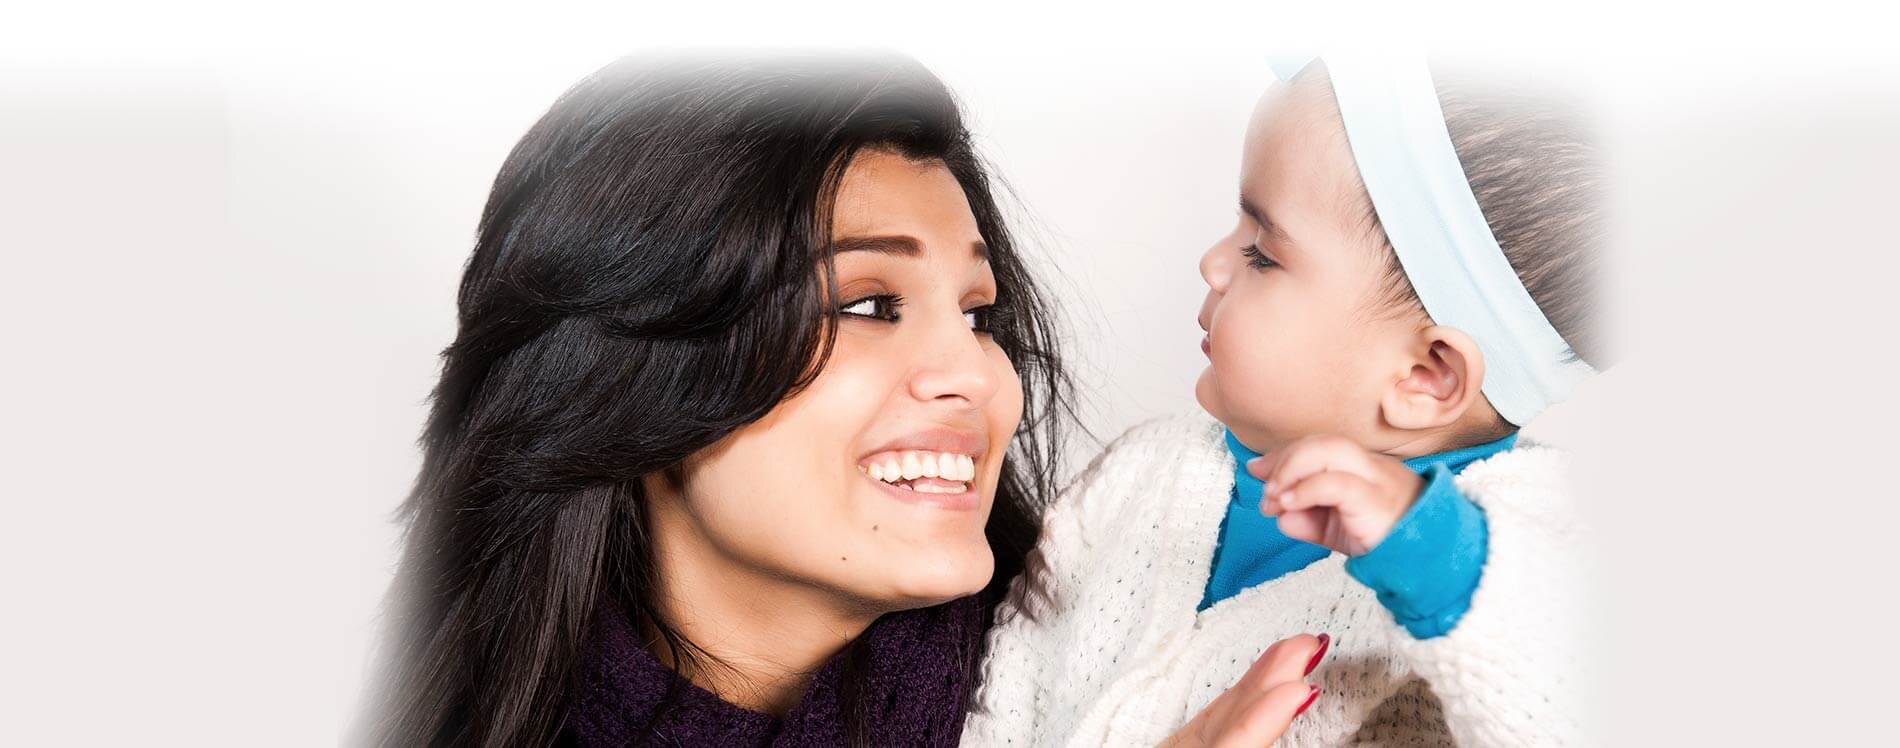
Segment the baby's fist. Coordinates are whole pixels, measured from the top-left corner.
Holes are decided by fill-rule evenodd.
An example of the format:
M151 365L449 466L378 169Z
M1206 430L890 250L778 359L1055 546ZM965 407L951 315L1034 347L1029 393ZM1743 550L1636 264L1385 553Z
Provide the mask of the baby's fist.
M1249 473L1263 480L1266 486L1260 509L1267 516L1278 517L1280 530L1290 537L1354 556L1367 553L1382 541L1423 490L1424 480L1397 458L1369 451L1342 437L1308 437L1248 463Z

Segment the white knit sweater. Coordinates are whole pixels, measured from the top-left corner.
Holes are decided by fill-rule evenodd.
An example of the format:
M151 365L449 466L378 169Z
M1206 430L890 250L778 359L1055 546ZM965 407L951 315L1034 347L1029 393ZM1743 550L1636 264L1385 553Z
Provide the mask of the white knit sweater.
M1113 442L1047 510L1039 544L999 610L973 712L963 733L965 745L1154 745L1170 735L1239 677L1267 645L1295 633L1331 633L1335 643L1311 680L1324 688L1320 699L1285 733L1281 745L1555 745L1580 743L1575 687L1580 654L1575 632L1582 594L1576 525L1565 505L1564 454L1532 443L1470 465L1455 480L1461 491L1484 509L1489 531L1487 561L1469 610L1447 636L1417 641L1376 601L1374 594L1347 574L1339 553L1198 612L1235 469L1218 423L1199 413L1139 425Z

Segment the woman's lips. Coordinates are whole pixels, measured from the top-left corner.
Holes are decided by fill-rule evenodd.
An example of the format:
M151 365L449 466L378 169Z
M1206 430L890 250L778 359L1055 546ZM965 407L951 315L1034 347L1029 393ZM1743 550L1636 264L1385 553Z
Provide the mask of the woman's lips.
M974 509L980 505L975 479L983 472L983 459L988 447L981 428L958 428L940 426L915 432L887 443L876 452L861 457L856 469L888 495L906 503L931 505L954 510Z
M931 493L912 490L863 475L863 479L873 484L881 491L895 499L908 503L932 505L951 510L960 511L974 510L980 506L980 498L977 493L975 481L968 482L966 490L956 493ZM932 478L918 478L924 481L939 481Z
M1204 335L1200 345L1200 347L1204 354L1211 357L1211 341L1210 336Z
M987 436L981 428L954 428L941 426L917 431L890 441L865 454L870 454L908 450L943 452L967 455L980 461L988 447Z

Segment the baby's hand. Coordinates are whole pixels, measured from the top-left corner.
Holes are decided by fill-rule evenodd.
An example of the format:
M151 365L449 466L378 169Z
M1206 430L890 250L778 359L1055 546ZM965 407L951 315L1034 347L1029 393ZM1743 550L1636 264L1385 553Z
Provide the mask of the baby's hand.
M1364 555L1378 545L1416 500L1425 485L1422 478L1396 458L1367 450L1342 437L1308 437L1248 463L1248 472L1266 483L1260 509L1267 516L1278 517L1281 531L1294 539L1315 543L1352 556Z

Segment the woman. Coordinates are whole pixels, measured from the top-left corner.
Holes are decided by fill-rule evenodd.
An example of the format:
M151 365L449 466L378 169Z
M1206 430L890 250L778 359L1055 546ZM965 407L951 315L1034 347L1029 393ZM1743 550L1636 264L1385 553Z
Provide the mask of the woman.
M388 668L366 737L380 745L955 743L979 676L983 637L1000 590L1021 570L1049 484L1066 392L1045 309L1006 231L954 102L936 78L908 59L624 59L577 85L521 140L498 175L460 291L459 335L447 352L426 435L424 469L405 509L410 528L392 597ZM1185 742L1231 733L1270 741L1308 693L1298 676L1314 645L1305 637L1274 648L1247 681L1191 724Z

